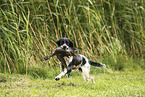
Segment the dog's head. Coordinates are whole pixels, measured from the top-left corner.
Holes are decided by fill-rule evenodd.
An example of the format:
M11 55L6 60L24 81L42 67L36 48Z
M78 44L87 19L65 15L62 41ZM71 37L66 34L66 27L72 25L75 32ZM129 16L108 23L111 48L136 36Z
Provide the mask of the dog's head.
M57 45L65 50L69 48L69 47L73 47L73 42L72 42L67 38L63 38L59 40L56 42Z

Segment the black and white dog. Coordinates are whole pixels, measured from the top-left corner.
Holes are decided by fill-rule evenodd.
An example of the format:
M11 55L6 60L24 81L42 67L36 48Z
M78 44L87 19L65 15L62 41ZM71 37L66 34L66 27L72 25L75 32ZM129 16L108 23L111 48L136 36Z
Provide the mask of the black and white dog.
M61 71L64 71L64 68L68 67L67 66L68 60L65 60L71 56L76 56L75 51L80 50L80 48L77 48L73 47L73 43L67 38L63 38L56 42L56 43L58 46L55 50L51 55L47 56L44 57L44 61L42 62L44 62L50 58L51 57L55 55L56 55L58 59L59 59L61 63L60 68L61 66Z
M70 55L65 58L64 58L67 66L66 67L66 68L61 70L63 70L56 78L55 76L55 80L59 80L66 74L70 74L71 71L75 69L77 69L81 72L82 72L83 77L87 83L88 81L89 83L90 78L95 84L95 82L93 77L89 75L90 69L91 64L93 66L102 67L106 67L106 65L104 64L99 63L91 61L86 57L84 55L78 54L74 54L76 55ZM79 49L73 47L73 42L72 42L67 38L63 38L61 39L60 40L56 42L58 46L67 52L68 51L69 53L69 50L73 50L74 51ZM46 60L48 58L47 56ZM64 57L66 56L62 56Z

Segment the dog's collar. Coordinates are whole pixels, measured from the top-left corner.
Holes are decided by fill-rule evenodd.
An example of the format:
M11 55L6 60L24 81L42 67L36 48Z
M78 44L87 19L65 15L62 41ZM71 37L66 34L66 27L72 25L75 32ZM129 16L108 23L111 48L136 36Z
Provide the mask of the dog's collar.
M74 59L79 62L77 58L74 56L73 57Z

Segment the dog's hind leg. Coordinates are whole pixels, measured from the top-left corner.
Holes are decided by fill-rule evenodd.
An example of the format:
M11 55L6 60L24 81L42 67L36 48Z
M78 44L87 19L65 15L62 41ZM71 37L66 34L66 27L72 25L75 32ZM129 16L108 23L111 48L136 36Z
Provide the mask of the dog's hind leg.
M84 79L88 84L89 82L89 69L83 66L82 69L82 75Z
M89 76L89 80L90 78L94 84L95 82L94 77L93 76Z
M94 82L95 84L94 77L89 75L90 70L89 66L88 68L86 67L82 67L82 75L84 79L88 84L90 79L91 81L92 79L93 84Z

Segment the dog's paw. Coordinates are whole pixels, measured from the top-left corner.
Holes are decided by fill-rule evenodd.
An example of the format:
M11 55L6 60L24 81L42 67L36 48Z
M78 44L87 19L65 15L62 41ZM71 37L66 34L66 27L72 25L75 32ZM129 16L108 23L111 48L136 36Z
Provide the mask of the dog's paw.
M55 78L56 82L57 81L61 79L58 77Z

